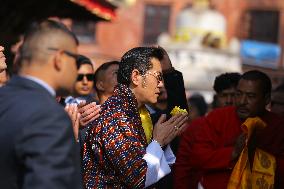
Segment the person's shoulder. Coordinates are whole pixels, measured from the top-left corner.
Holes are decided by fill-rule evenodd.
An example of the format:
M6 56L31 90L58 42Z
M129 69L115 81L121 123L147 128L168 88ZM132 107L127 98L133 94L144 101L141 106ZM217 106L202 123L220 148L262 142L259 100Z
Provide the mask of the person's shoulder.
M108 98L101 106L101 110L100 114L103 115L103 114L110 115L114 114L122 109L123 104L122 99L116 96L112 96Z

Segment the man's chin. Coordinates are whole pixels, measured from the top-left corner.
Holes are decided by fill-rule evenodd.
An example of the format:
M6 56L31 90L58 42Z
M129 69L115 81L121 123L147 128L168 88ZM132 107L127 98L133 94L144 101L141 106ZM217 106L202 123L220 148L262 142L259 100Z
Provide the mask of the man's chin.
M238 111L237 110L238 117L242 120L244 120L248 118L249 116L249 114L244 112Z
M158 102L157 99L150 99L152 100L148 103L151 104L156 104Z

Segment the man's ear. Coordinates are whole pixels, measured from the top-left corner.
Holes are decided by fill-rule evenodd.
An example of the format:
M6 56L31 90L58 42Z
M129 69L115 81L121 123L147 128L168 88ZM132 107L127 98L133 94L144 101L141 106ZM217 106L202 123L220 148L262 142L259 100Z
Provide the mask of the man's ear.
M97 89L101 91L105 91L104 84L103 86L103 81L98 81L96 84Z
M63 59L62 52L58 51L54 56L52 60L53 62L53 64L56 70L59 71L62 69L63 64L62 57Z
M140 82L141 78L141 76L138 70L136 69L134 69L131 74L131 83L132 83L136 86L138 86Z
M265 97L265 104L268 105L271 101L271 94L266 94Z

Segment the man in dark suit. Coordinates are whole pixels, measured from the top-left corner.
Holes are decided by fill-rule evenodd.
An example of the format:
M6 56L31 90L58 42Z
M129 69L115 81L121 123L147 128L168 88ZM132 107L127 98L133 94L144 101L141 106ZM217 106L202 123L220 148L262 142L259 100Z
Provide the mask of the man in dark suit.
M23 44L20 50L19 61L21 67L19 71L19 76L13 76L6 86L0 88L0 121L1 125L0 138L0 147L1 151L0 160L0 187L5 189L16 188L46 188L50 189L75 188L82 188L81 180L79 152L73 133L72 128L71 121L64 109L55 100L55 94L62 95L67 95L72 89L77 76L77 67L76 63L78 42L75 36L63 25L55 21L47 20L34 26L29 30L25 36Z

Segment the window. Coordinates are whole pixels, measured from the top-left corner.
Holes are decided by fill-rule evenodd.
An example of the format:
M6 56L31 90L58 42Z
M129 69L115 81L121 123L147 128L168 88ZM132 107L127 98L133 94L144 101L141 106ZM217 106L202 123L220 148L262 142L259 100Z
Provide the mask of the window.
M279 11L254 10L251 10L245 13L242 25L243 25L241 33L243 38L259 41L266 42L274 43L278 43L279 25Z
M144 32L143 42L146 44L152 44L157 42L157 38L160 34L164 32L168 32L169 19L170 15L170 7L167 5L146 5L145 10Z
M77 37L81 44L82 43L94 43L95 41L95 22L93 22L87 21L89 22L83 21L73 21L72 27L72 31L76 34Z

